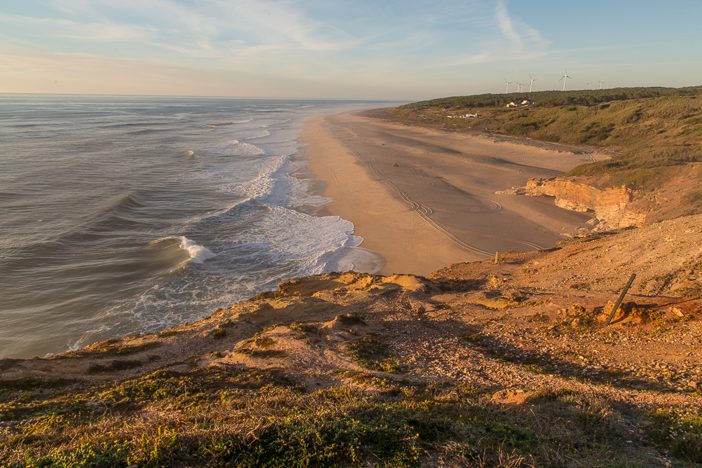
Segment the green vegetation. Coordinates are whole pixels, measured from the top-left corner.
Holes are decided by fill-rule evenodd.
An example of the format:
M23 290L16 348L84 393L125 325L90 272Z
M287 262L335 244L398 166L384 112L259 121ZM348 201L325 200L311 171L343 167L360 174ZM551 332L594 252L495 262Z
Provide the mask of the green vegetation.
M415 466L424 463L518 466L527 463L563 466L580 459L589 466L623 466L640 461L640 454L625 443L619 423L621 415L604 400L575 394L546 394L533 396L524 407L498 405L490 400L491 392L451 385L430 386L386 380L386 387L394 387L394 391L372 392L337 386L310 392L292 384L284 375L270 371L210 369L184 372L159 371L143 377L122 382L91 386L76 384L61 387L35 382L34 392L16 393L0 402L0 460L11 466L180 466L193 464L252 466L300 466L365 465ZM686 459L688 452L679 452Z
M626 184L643 189L652 189L686 171L688 164L702 162L702 87L684 88L626 88L559 92L552 91L527 94L485 95L445 98L411 104L386 112L388 117L459 131L478 130L525 137L564 144L596 146L617 153L612 159L583 165L574 169L570 175L591 177L596 185L609 186ZM529 106L513 108L504 107L511 101L519 102L528 98L534 102ZM481 115L476 120L449 117L477 112Z
M216 339L221 339L225 337L226 337L227 333L226 328L221 325L217 327L212 331L211 336Z
M545 91L529 93L490 94L449 97L419 102L403 106L405 108L418 110L441 107L447 109L462 109L468 107L503 107L510 102L517 101L527 98L534 101L538 105L550 107L556 106L593 105L617 101L637 99L647 99L661 97L694 97L699 93L700 87L679 88L649 87L619 88L600 90L576 90L563 92L559 91Z
M392 354L390 349L380 336L373 335L367 335L359 339L350 343L348 347L348 351L351 357L362 366L369 369L393 373L397 373L402 372L402 367L398 359Z
M658 410L650 415L645 428L658 447L664 450L668 450L670 454L682 460L694 463L702 463L702 416L698 413L684 413L666 410Z

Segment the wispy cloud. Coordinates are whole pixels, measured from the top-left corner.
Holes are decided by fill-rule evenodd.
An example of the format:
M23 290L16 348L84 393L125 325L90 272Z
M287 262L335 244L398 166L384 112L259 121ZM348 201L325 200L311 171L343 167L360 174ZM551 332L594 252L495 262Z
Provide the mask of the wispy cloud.
M359 43L352 35L340 29L309 17L291 0L203 0L195 4L166 0L94 0L86 4L83 0L78 0L74 3L63 0L52 0L48 3L54 8L47 8L38 16L0 14L0 24L12 24L22 37L22 24L32 29L25 34L25 40L41 45L51 39L83 41L88 45L92 42L113 41L119 46L134 44L151 46L194 57L226 56L233 51L247 55L247 48L256 53L280 51L315 52L330 52L352 47Z
M513 21L508 11L505 0L498 0L495 11L497 22L502 33L507 40L511 42L516 52L521 52L524 48L524 43L522 38L516 29Z
M250 0L241 0L234 2L223 0L212 0L217 9L224 13L226 18L237 22L239 27L246 30L261 43L271 43L277 40L279 45L288 48L297 48L310 51L321 51L338 50L348 47L354 43L353 37L348 33L308 17L297 8L292 2L286 1Z
M12 24L18 27L36 26L40 30L42 35L49 37L90 41L143 41L156 36L157 32L155 28L108 22L78 22L68 19L4 14L0 13L0 24Z
M464 56L465 55L454 57L431 64L432 67L452 67L474 65L482 64L491 61L495 59L492 52L486 51Z
M506 0L497 0L491 3L493 7L488 23L478 28L480 41L469 45L466 52L452 55L430 63L428 66L450 67L463 67L483 65L489 63L512 63L528 61L545 56L547 53L549 44L537 29L510 14Z
M210 88L225 87L227 80L241 84L235 77L256 76L246 86L249 93L267 78L276 82L306 83L317 91L332 85L357 92L359 86L382 88L387 94L399 92L398 85L419 90L436 67L474 66L494 60L502 55L499 50L486 47L485 41L464 40L476 31L487 31L494 41L499 38L499 30L495 32L492 10L483 0L450 1L419 14L416 4L390 4L382 6L372 3L350 7L324 3L325 14L304 0L199 0L195 2L171 0L43 0L45 8L37 9L34 16L26 9L14 14L0 12L0 40L26 48L12 56L11 62L24 65L23 75L52 76L59 85L76 86L83 78L87 92L107 85L124 91L144 87L157 75L166 85L175 86L175 82L166 78L169 71L177 71L181 85L187 87L182 77L197 77ZM467 44L467 50L461 54L459 44ZM15 83L23 80L14 76Z

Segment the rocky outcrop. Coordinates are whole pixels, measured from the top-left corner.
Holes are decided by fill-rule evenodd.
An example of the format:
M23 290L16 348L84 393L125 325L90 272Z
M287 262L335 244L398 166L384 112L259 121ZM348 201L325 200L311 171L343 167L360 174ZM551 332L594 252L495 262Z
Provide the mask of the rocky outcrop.
M524 189L523 194L530 196L545 196L554 197L556 205L565 209L581 212L592 212L597 222L596 229L602 230L640 226L644 224L647 213L635 209L631 206L637 192L625 186L615 187L602 190L587 184L561 178L553 178L551 179L530 179Z

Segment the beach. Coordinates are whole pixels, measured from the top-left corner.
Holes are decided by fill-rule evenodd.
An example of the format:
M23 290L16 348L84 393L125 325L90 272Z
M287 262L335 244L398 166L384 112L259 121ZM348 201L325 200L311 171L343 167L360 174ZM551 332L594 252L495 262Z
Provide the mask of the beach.
M380 255L384 261L380 273L409 273L426 275L449 264L477 260L493 256L496 251L523 251L549 247L583 227L590 217L586 214L568 211L555 206L552 199L525 197L495 193L526 183L529 178L555 177L578 165L592 160L593 155L563 151L511 141L497 141L487 136L445 132L391 122L355 113L345 113L311 118L306 122L301 135L311 172L324 184L323 193L332 200L326 207L327 212L353 222L356 235L363 237L362 247Z

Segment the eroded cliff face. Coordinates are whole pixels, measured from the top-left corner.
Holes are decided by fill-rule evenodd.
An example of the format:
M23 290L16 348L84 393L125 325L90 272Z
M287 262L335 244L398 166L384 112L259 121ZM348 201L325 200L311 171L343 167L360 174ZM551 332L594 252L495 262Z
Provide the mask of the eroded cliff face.
M556 205L565 209L581 212L593 212L597 223L594 229L601 230L642 226L646 220L647 213L636 209L631 206L637 192L625 186L609 188L604 190L596 188L590 185L563 178L554 178L550 179L529 179L523 193L528 196L545 196L554 197Z

